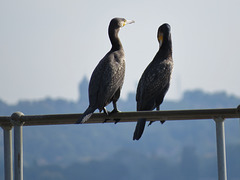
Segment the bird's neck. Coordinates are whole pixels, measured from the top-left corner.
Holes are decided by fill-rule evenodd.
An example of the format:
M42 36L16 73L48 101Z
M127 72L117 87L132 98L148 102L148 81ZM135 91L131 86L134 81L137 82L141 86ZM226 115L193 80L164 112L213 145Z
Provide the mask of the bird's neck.
M109 29L109 36L112 46L112 50L118 50L123 49L121 42L118 36L118 33L120 29Z
M158 52L160 56L161 53L161 56L166 57L172 56L172 43L171 38L170 40L164 41L162 45L160 47Z

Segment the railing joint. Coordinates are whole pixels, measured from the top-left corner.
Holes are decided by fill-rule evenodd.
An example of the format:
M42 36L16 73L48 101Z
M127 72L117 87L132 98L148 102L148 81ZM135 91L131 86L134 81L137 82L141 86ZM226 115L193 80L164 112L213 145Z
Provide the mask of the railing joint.
M215 117L213 118L215 122L222 122L226 119L221 116L217 116L219 117Z
M21 121L21 117L25 115L21 112L16 112L12 114L11 117L11 123L15 126L23 126L24 124L25 123Z

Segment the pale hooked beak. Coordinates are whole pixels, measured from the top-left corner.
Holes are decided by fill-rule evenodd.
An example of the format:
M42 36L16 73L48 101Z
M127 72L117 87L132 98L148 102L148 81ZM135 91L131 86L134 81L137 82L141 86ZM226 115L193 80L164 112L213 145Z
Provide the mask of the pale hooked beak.
M125 25L135 23L135 21L133 20L125 20L123 24L124 27Z

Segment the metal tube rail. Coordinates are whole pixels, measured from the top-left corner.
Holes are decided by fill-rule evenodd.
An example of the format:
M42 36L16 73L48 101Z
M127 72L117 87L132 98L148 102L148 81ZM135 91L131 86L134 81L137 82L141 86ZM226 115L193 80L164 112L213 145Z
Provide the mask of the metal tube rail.
M158 121L163 120L167 121L174 120L191 120L210 119L214 119L220 117L225 119L228 118L240 118L240 105L236 108L216 109L182 110L155 111L121 112L108 116L103 113L94 113L91 117L85 124L96 123L102 123L106 119L111 119L106 123L113 123L115 119L120 119L120 122L136 122L138 118L147 118L150 122L150 120L154 120ZM50 115L24 115L19 118L20 122L24 123L23 126L42 125L53 125L70 124L74 124L76 121L82 114L54 114ZM8 125L12 125L9 117L0 117L0 126Z
M17 180L23 180L23 148L22 131L22 126L20 125L16 125L14 128L14 179Z
M13 113L11 117L12 121L12 122L14 125L14 180L23 180L23 143L22 128L24 123L20 121L20 118L25 115L24 114L20 112L15 112L17 113Z
M227 175L226 160L226 156L225 139L225 134L224 119L222 118L216 118L215 120L214 118L216 125L216 132L217 148L217 152L218 170L218 179L221 180L227 180Z
M13 172L12 155L12 126L5 126L3 127L2 127L4 131L4 168L5 180L13 180Z

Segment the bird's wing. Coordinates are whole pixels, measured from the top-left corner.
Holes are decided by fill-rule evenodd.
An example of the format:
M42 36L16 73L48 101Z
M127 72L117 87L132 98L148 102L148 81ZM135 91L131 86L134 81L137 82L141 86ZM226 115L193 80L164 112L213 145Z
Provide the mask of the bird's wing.
M89 93L89 100L90 106L95 107L99 108L98 107L98 93L100 89L100 87L102 80L102 73L104 69L105 63L102 59L95 68L91 76L91 78L90 80L88 89Z
M156 99L161 93L166 93L161 91L169 84L171 72L172 70L172 64L167 61L161 61L163 62L157 64L153 62L149 64L149 65L144 72L139 82L137 92L136 98L137 102L137 109L140 110L151 110L155 108L154 104Z
M105 106L111 102L111 99L117 90L122 86L124 78L125 70L125 64L123 59L122 58L120 62L115 60L123 57L116 56L114 53L108 53L99 63L97 67L95 69L93 73L90 81L89 90L89 95L90 103L94 104L95 103L100 110Z

